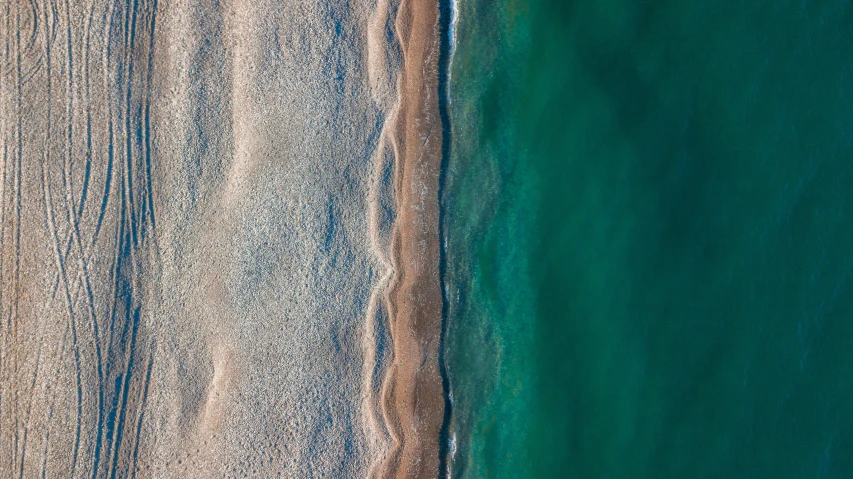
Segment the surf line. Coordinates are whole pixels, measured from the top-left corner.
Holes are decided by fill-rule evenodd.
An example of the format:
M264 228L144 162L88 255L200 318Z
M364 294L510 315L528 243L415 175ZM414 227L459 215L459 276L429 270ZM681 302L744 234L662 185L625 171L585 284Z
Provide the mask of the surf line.
M449 412L449 388L443 353L446 305L442 281L444 271L440 203L445 158L449 149L446 106L451 17L448 0L402 0L397 10L394 29L402 57L402 67L398 80L399 101L390 133L395 155L394 190L397 211L391 234L391 262L394 272L387 291L390 336L393 358L383 381L381 392L381 406L392 444L378 471L382 478L434 478L444 474Z
M450 430L453 405L453 392L446 358L447 336L449 332L451 316L450 305L450 291L447 282L447 247L448 243L446 218L445 214L448 206L445 194L446 179L449 169L451 141L451 126L449 110L452 98L450 85L453 59L456 48L456 33L458 22L458 0L439 0L441 37L446 40L441 42L440 48L438 78L439 95L439 111L442 128L442 152L438 186L439 214L438 228L440 247L439 277L442 295L442 318L439 359L444 395L444 415L439 437L439 478L443 479L452 477L452 467L456 449L456 432Z

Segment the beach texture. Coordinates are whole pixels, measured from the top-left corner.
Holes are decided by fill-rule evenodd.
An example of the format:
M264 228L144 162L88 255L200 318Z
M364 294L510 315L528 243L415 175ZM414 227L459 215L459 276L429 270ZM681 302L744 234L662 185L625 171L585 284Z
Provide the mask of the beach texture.
M0 479L402 478L764 479L853 477L853 162L853 10L847 0L31 0L0 0Z
M169 477L437 477L445 399L439 360L442 323L438 199L442 136L438 88L440 21L438 2L406 0L344 1L89 0L83 1L6 0L0 6L0 138L2 146L0 211L0 477L162 478Z

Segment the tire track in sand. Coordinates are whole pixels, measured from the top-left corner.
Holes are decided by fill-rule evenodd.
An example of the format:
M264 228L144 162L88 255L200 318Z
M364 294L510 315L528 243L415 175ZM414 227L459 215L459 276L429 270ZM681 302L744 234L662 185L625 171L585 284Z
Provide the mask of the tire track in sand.
M70 0L26 1L0 4L3 55L0 76L8 81L1 94L5 114L2 120L2 185L0 189L0 283L0 335L2 339L0 357L0 469L9 471L12 477L130 477L144 439L142 422L154 361L146 327L148 282L142 279L156 255L153 171L148 115L151 60L156 2L132 1L127 6L112 0L95 0L78 4ZM90 62L90 51L104 51L103 62ZM94 200L97 188L104 188L100 206ZM106 330L116 333L104 347ZM100 235L105 230L115 231L115 236ZM108 424L107 414L111 412L115 420ZM101 445L110 448L102 457Z

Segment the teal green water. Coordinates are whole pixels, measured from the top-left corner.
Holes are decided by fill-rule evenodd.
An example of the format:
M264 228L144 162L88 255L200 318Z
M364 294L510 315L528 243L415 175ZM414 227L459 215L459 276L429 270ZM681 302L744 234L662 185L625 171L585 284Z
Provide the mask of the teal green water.
M853 47L853 5L845 1L797 1L459 0L458 42L451 82L451 150L444 198L449 300L447 362L454 395L450 432L456 441L451 476L469 478L853 478Z

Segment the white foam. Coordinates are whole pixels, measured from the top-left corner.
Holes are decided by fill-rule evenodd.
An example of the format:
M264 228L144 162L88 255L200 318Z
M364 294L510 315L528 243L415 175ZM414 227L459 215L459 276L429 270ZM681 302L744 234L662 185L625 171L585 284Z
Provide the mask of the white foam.
M452 72L452 65L457 43L457 37L456 33L458 22L458 4L459 0L450 0L450 22L448 31L449 51L449 55L447 65L447 93L446 97L449 105L452 101L450 93L450 83Z

